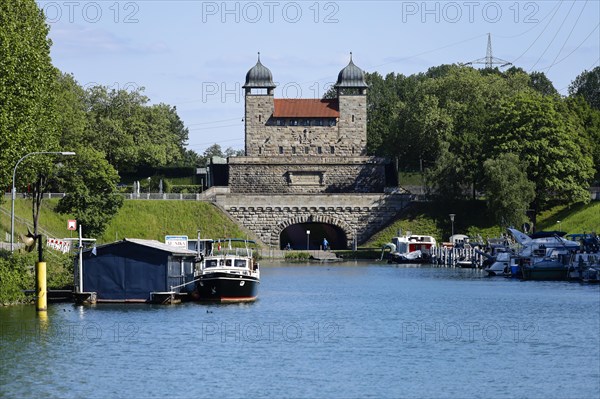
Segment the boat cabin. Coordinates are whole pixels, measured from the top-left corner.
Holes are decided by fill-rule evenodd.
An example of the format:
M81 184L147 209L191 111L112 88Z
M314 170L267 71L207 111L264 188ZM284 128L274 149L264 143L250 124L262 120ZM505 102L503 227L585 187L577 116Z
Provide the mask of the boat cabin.
M131 239L126 239L87 250L82 253L81 279L76 275L76 281L81 281L83 287L78 287L78 293L94 293L97 302L152 302L153 294L164 293L178 294L186 291L191 287L196 267L196 251L170 246L155 240Z
M396 247L396 251L401 254L405 254L419 250L422 252L427 253L431 252L431 248L436 246L436 242L435 238L431 236L421 235L407 235L405 236L392 238L392 242Z

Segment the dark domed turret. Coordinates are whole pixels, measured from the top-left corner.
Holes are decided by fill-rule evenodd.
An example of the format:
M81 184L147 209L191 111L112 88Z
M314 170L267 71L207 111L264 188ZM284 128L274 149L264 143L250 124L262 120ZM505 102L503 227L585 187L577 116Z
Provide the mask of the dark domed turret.
M350 61L348 65L340 71L338 75L338 79L335 85L336 88L352 88L365 89L368 87L364 79L364 72L352 62L352 53L350 53Z
M248 90L256 88L257 89L266 89L270 90L275 88L277 86L273 83L271 71L260 62L260 53L258 53L258 60L255 66L250 69L247 73L245 83L243 87Z

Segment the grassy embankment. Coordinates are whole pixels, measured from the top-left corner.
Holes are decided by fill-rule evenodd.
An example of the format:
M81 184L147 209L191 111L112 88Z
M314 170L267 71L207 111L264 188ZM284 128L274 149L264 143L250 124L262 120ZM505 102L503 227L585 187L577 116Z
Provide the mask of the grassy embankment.
M143 238L164 241L164 235L187 235L191 238L197 237L197 230L201 231L202 237L216 238L223 237L245 238L247 233L232 221L212 204L206 202L186 201L165 201L127 200L118 213L109 224L101 237L91 237L97 239L99 244L111 242L125 238ZM67 220L73 217L69 215L60 215L54 211L58 200L43 200L40 218L40 226L55 238L70 237L77 237L77 232L67 231ZM15 204L15 215L31 221L31 200L16 199ZM0 230L10 232L10 217L2 217L0 225ZM27 230L26 226L20 223L15 223L16 241L19 234L25 234ZM2 206L10 212L10 203L6 202Z
M447 241L451 233L452 225L449 217L449 213L455 213L454 232L475 236L479 234L484 238L498 236L505 231L495 224L490 216L486 214L485 205L481 200L476 202L465 202L455 207L450 211L441 207L436 208L429 203L417 203L401 217L369 239L364 246L379 248L397 234L400 229L404 232L409 231L415 234L434 236L439 241ZM596 201L586 205L582 204L554 207L538 215L536 230L560 230L569 233L596 232L600 233L600 202Z
M163 240L165 235L187 235L191 238L196 237L196 231L200 229L202 237L216 238L223 237L246 237L248 233L236 224L210 203L190 201L159 201L133 200L127 201L109 225L101 237L96 237L99 243L107 243L127 237ZM472 202L468 201L454 207L450 210L432 203L415 203L398 219L369 239L362 247L380 247L401 231L424 235L433 235L438 241L447 240L452 230L449 213L455 213L454 232L475 235L479 234L484 238L497 236L503 232L486 213L483 201ZM570 233L577 233L595 231L600 233L600 202L594 202L586 205L580 204L555 207L542 213L538 217L537 230L561 230ZM44 200L40 220L41 226L55 237L59 238L76 234L65 229L70 215L61 215L54 212L57 200ZM16 199L16 215L31 221L30 200ZM3 214L0 223L0 231L10 232L10 217ZM26 226L16 222L16 235L26 233ZM10 212L10 203L6 202L2 206Z
M127 201L109 225L102 237L91 237L97 239L99 244L112 242L127 237L153 239L164 241L164 235L187 235L191 238L196 238L198 228L203 237L217 238L222 237L233 237L246 238L246 233L213 205L209 203L189 201ZM26 301L23 290L34 288L33 266L37 256L36 252L22 254L12 257L8 251L0 251L0 304ZM71 255L63 255L52 250L45 250L45 257L48 269L48 289L58 289L71 286L73 276L73 261ZM59 200L45 200L42 204L40 219L40 227L54 238L77 237L78 233L66 230L67 222L72 216L59 214L53 211ZM15 203L15 215L29 221L31 220L31 200L17 199ZM0 233L3 238L10 233L10 202L5 202L2 206L6 212L1 213L0 224ZM16 219L15 228L15 241L19 243L19 235L27 233L27 227Z

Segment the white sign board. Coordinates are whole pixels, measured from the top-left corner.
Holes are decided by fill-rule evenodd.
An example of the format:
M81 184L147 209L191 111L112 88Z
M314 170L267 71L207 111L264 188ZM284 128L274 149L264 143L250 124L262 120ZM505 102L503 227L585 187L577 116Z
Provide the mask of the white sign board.
M77 224L76 220L68 220L68 225L67 229L70 230L76 230L77 228Z
M166 236L165 237L165 244L175 247L185 249L189 248L188 247L188 236L174 236L168 235Z

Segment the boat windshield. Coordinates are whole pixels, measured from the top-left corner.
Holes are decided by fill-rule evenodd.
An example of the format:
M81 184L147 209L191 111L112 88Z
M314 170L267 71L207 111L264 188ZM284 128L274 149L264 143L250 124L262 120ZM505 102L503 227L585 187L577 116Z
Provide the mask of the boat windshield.
M247 261L243 259L236 259L235 262L235 267L246 267L246 265Z
M208 268L212 267L216 267L218 263L218 260L216 259L210 259L205 261L205 267Z

